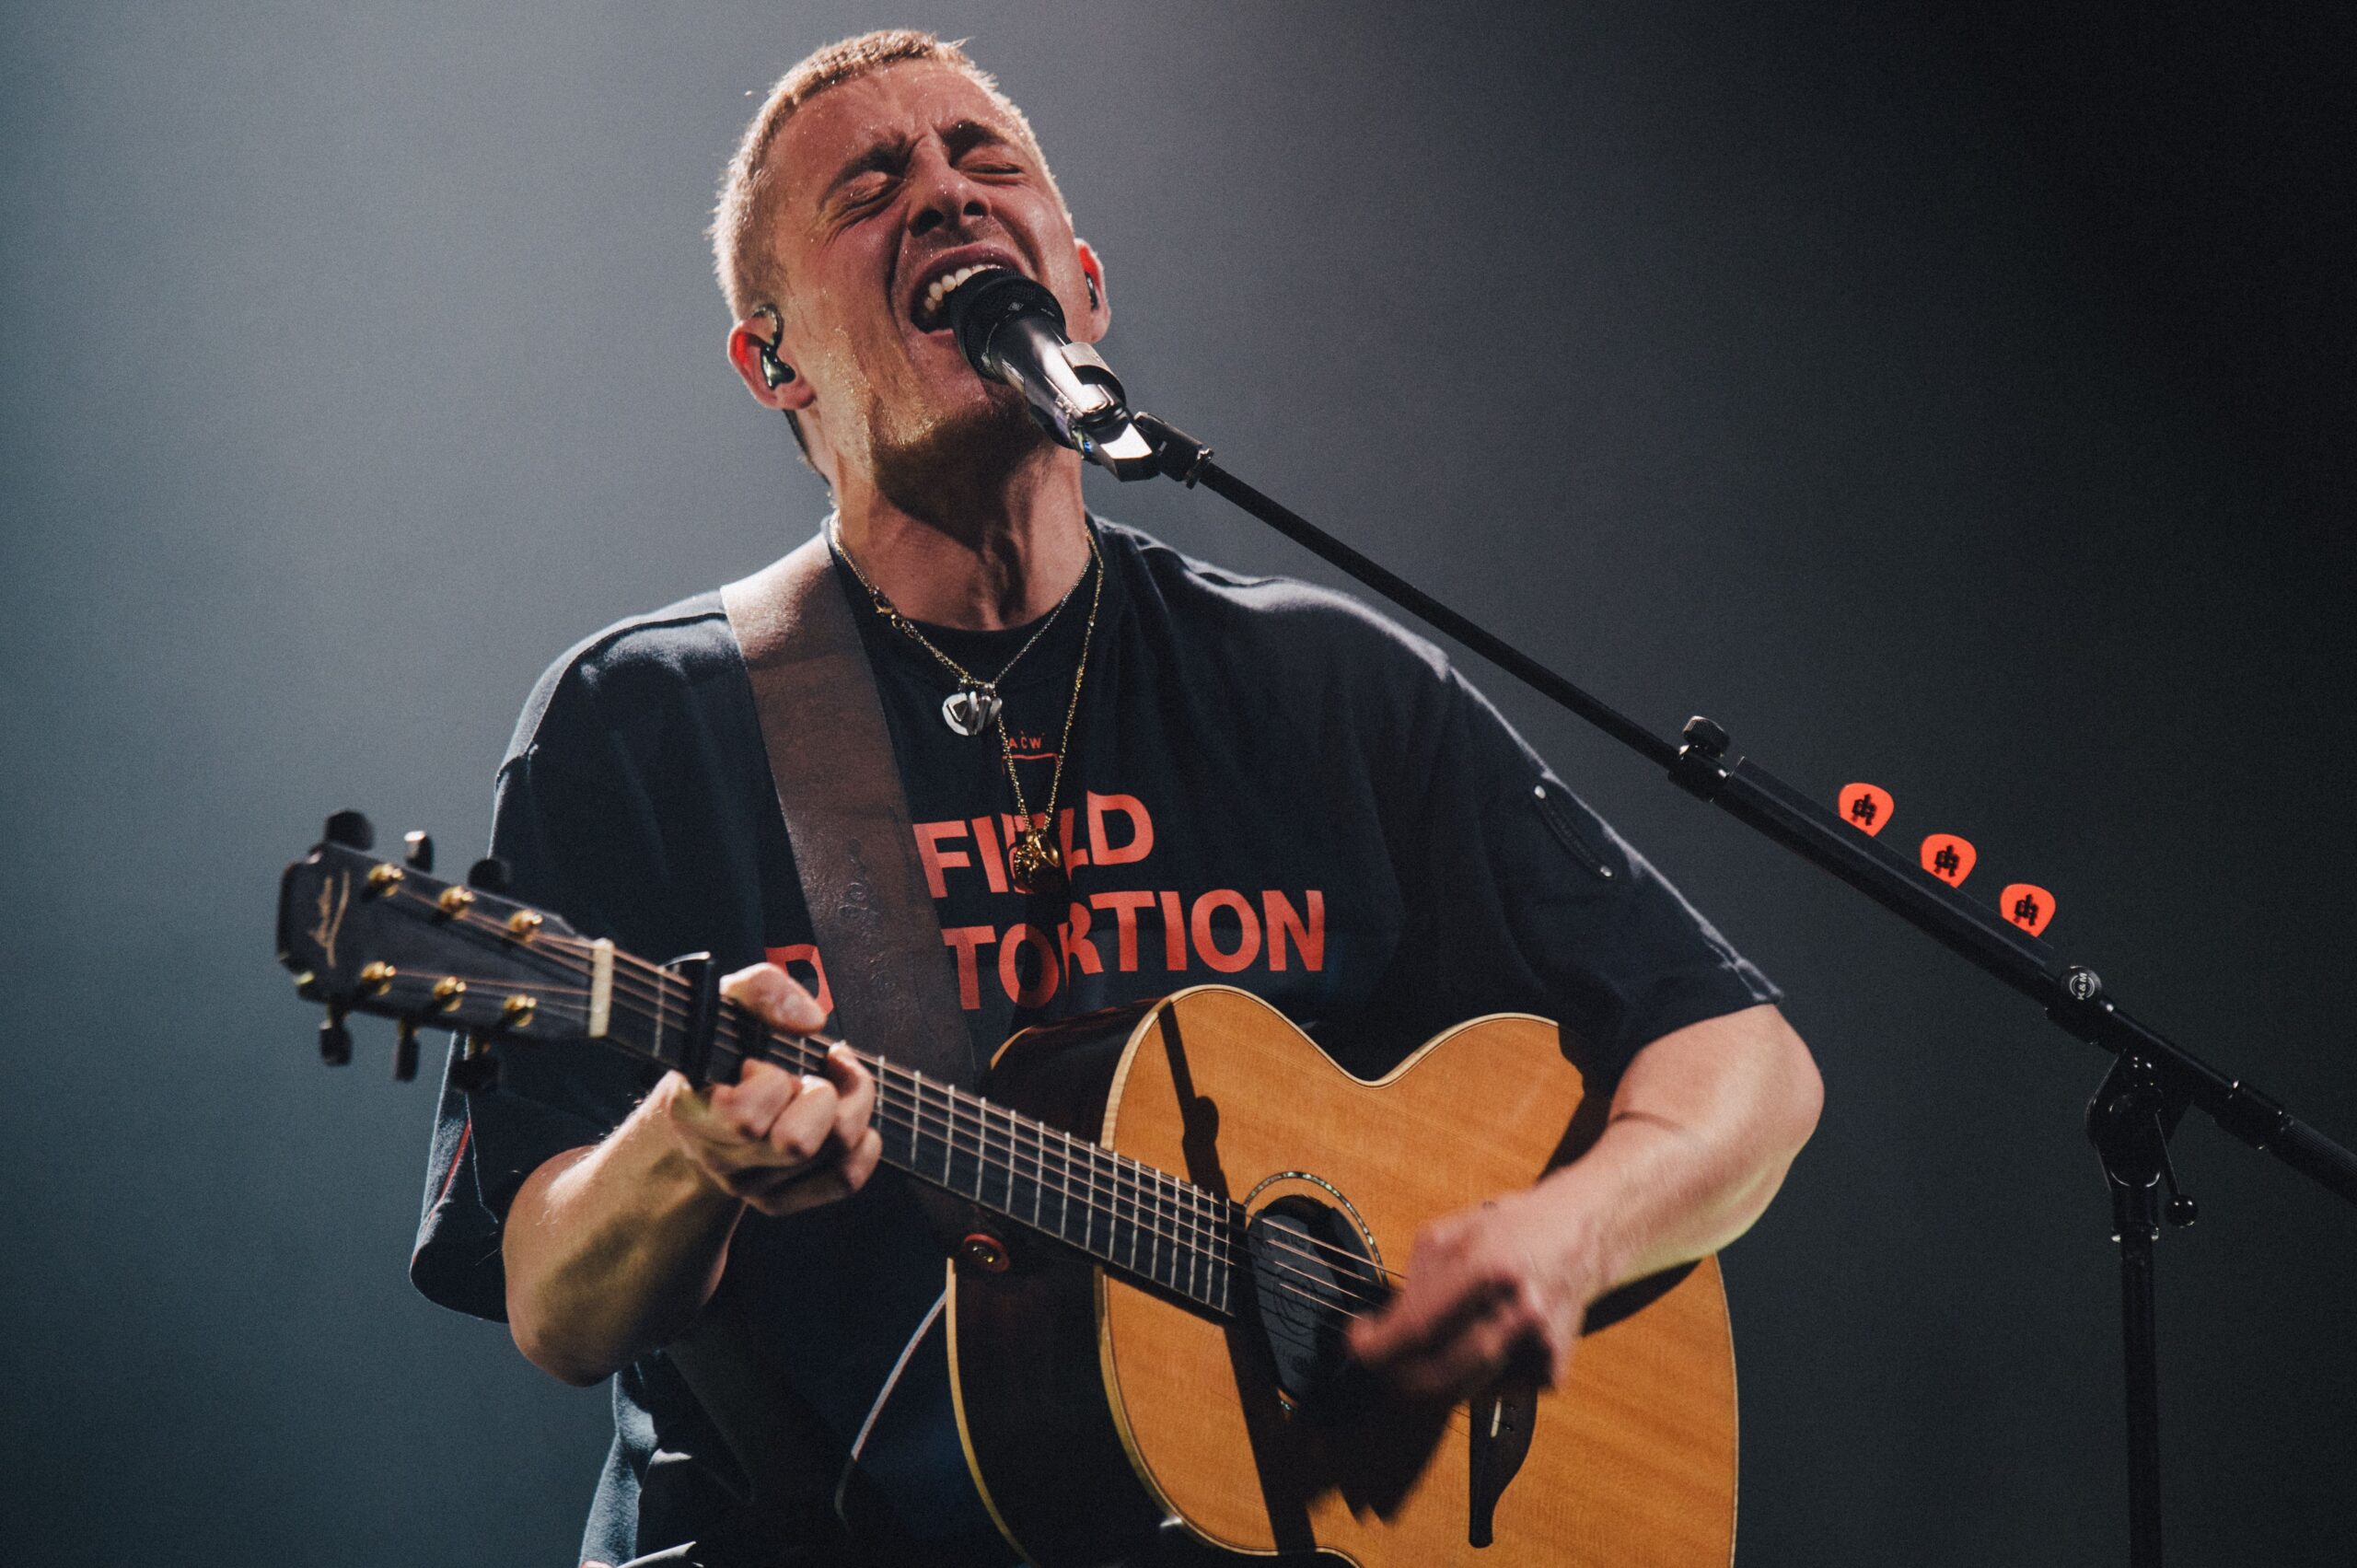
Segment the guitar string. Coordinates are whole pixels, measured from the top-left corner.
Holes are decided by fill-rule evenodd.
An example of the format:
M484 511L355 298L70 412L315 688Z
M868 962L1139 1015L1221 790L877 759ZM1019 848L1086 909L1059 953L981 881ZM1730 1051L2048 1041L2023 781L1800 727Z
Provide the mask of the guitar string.
M1009 1134L1026 1134L1041 1146L1034 1159L1044 1156L1047 1132L1064 1141L1067 1164L1076 1147L1091 1150L1086 1179L1092 1193L1102 1193L1117 1203L1124 1200L1123 1185L1132 1189L1126 1201L1150 1205L1155 1214L1146 1221L1156 1236L1201 1254L1205 1242L1221 1242L1214 1197L1178 1179L1056 1130L1028 1125L1029 1120L1003 1110L1009 1120ZM674 977L625 953L617 955L627 961L621 977L625 993L646 1001L644 987L651 982L658 1013L667 1009ZM988 1102L941 1085L948 1101L946 1110L934 1112L954 1129L963 1113L976 1122L975 1134L989 1144ZM913 1096L920 1115L929 1109L923 1095L923 1074L914 1074L914 1089L894 1085L883 1062L854 1051L878 1072L879 1089L898 1088ZM464 918L470 927L506 944L514 935L502 923L477 915ZM726 1036L725 1043L740 1058L746 1054L730 1020L723 1019L715 1032ZM563 957L563 945L583 946L578 940L553 936L537 951ZM1156 1220L1167 1220L1189 1234L1183 1237L1165 1228ZM412 900L440 908L421 894L408 893ZM1109 1173L1098 1163L1098 1154L1113 1163ZM1107 1213L1115 1221L1121 1217L1115 1209ZM1098 1179L1109 1178L1109 1193ZM633 976L629 966L635 966L643 976Z
M1380 1297L1359 1295L1344 1288L1342 1281L1329 1275L1316 1274L1275 1258L1267 1260L1272 1266L1310 1283L1309 1290L1281 1280L1270 1282L1276 1287L1297 1299L1306 1302L1327 1312L1355 1319L1363 1315L1334 1300L1314 1294L1318 1290L1329 1291L1344 1302L1364 1306L1380 1305ZM981 1149L955 1143L957 1130L953 1128L946 1142L949 1152L977 1157L987 1165L989 1151L986 1145ZM516 987L528 983L500 979L452 976L486 988ZM551 988L541 984L540 993L583 997L587 993L580 988L565 987ZM923 1132L922 1114L916 1120L896 1120L892 1125L915 1134ZM1012 1179L1025 1175L1019 1166L1010 1161L997 1163ZM1041 1187L1044 1195L1046 1167L1035 1160L1036 1174L1028 1178ZM1236 1261L1231 1258L1209 1257L1197 1253L1199 1260L1227 1263L1233 1269ZM1299 1255L1298 1249L1288 1249L1267 1239L1264 1232L1264 1250L1294 1250ZM1368 1283L1363 1276L1351 1280L1352 1284ZM1178 1238L1160 1232L1161 1238L1176 1242ZM1100 1210L1115 1220L1120 1217L1118 1214ZM1106 1246L1109 1252L1114 1244L1109 1236ZM1131 1268L1136 1268L1133 1246ZM1144 1271L1151 1279L1155 1272L1150 1268ZM1248 1240L1247 1252L1252 1251ZM898 1111L899 1107L885 1108ZM1170 1288L1178 1288L1174 1280ZM1279 1230L1278 1235L1290 1234Z
M935 1084L947 1095L953 1112L973 1107L978 1121L981 1121L982 1108L995 1109L1011 1118L1015 1131L1030 1132L1036 1139L1045 1132L1053 1132L1069 1145L1101 1152L1114 1162L1118 1193L1118 1179L1130 1173L1120 1168L1125 1165L1139 1172L1151 1172L1157 1180L1168 1183L1182 1195L1207 1205L1226 1205L1231 1225L1242 1216L1237 1205L1196 1185L1121 1155L1035 1121L991 1105L986 1100L935 1080ZM1328 1253L1354 1271L1371 1270L1384 1277L1404 1281L1405 1273L1388 1268L1347 1249L1317 1237L1303 1236L1298 1238L1316 1249ZM658 967L633 958L658 986L667 986L680 983ZM853 1054L873 1069L884 1066L883 1060L854 1050ZM798 1040L806 1037L770 1034L769 1039L781 1040ZM740 1057L744 1054L731 1029L731 1047ZM1142 1177L1132 1177L1132 1186L1144 1191L1145 1183ZM920 1087L925 1081L923 1074L901 1068L917 1079ZM1286 1247L1287 1250L1301 1252L1299 1247ZM1157 1193L1155 1201L1162 1202L1162 1195ZM729 1027L725 1019L721 1028Z
M876 1080L879 1115L888 1129L916 1137L936 1137L944 1143L946 1155L972 1156L982 1168L1002 1170L1011 1179L1028 1179L1039 1188L1043 1204L1051 1174L1044 1144L1036 1152L1010 1142L1005 1144L1008 1159L994 1159L989 1127L978 1124L971 1132L975 1144L957 1141L970 1131L926 1102L921 1092L886 1076ZM1103 1214L1111 1221L1128 1220L1134 1225L1144 1224L1158 1239L1184 1249L1199 1261L1234 1264L1234 1258L1154 1225L1144 1205L1161 1202L1163 1196L1143 1187L1127 1200L1140 1213L1125 1215L1117 1209L1087 1204L1091 1214ZM586 998L586 989L487 977L450 975L475 989L520 991L528 986L541 995ZM1116 1204L1123 1200L1118 1191L1108 1193L1089 1170L1078 1168L1063 1174L1077 1176L1095 1193ZM1192 1225L1209 1244L1226 1245L1225 1240L1204 1227ZM1003 1111L1018 1131L1014 1113ZM1015 1202L1010 1186L1008 1203L1010 1214ZM920 1157L911 1141L911 1159ZM1028 1156L1029 1170L1018 1162ZM808 1059L792 1065L808 1066ZM928 1115L940 1128L928 1125Z
M1093 1198L1103 1194L1116 1206L1122 1201L1120 1183L1127 1179L1132 1190L1127 1200L1134 1212L1150 1203L1155 1213L1152 1217L1086 1202L1086 1208L1106 1215L1109 1227L1127 1218L1135 1230L1142 1223L1156 1237L1192 1253L1197 1260L1235 1267L1233 1229L1238 1206L1180 1179L959 1090L956 1086L934 1081L948 1100L946 1111L935 1111L946 1126L946 1133L930 1133L925 1127L924 1075L906 1068L891 1069L884 1061L855 1050L852 1053L875 1074L880 1099L887 1089L910 1096L915 1119L899 1124L911 1135L911 1159L917 1136L942 1136L946 1152L973 1156L983 1170L996 1165L1011 1180L1025 1174L1013 1159L1028 1153L1036 1169L1028 1179L1045 1188L1047 1132L1063 1140L1067 1179L1074 1151L1087 1151L1089 1168L1079 1172ZM400 897L435 911L447 923L492 936L505 949L547 956L578 975L590 958L568 955L567 948L586 949L585 939L549 935L542 944L524 945L505 923L484 916L448 913L435 900L404 888ZM668 992L683 983L656 965L617 949L619 978L630 982L624 994L643 1006L652 1001L657 1024L672 1001ZM1275 1232L1332 1255L1336 1262L1328 1264L1296 1244L1263 1237L1263 1246L1309 1259L1329 1269L1347 1268L1356 1283L1369 1272L1404 1281L1405 1275L1324 1239L1280 1230ZM1024 1151L1009 1137L1006 1161L992 1160L987 1112L996 1108L1007 1120L1009 1133L1029 1133L1039 1147ZM957 1144L959 1111L970 1113L980 1149ZM726 1031L728 1048L742 1060L749 1055L729 1018L716 1020L715 1035ZM812 1059L806 1037L775 1034L761 1028L767 1040L790 1045L808 1062ZM1157 1218L1167 1218L1194 1234L1189 1238L1162 1228ZM914 1085L896 1084L889 1074L895 1071L911 1075ZM1217 1222L1219 1206L1225 1204L1229 1223L1225 1234ZM1352 1295L1366 1306L1379 1305L1380 1295ZM494 981L476 982L521 989L525 982ZM1108 1194L1096 1178L1109 1174L1113 1183ZM1109 1173L1097 1167L1100 1155L1113 1163ZM1205 1250L1204 1237L1220 1250ZM1069 1213L1070 1193L1060 1194Z
M1156 1214L1192 1233L1192 1239L1176 1235L1144 1215L1123 1216L1117 1207L1086 1206L1116 1225L1126 1216L1134 1227L1143 1220L1155 1236L1192 1251L1198 1260L1235 1266L1234 1257L1203 1249L1205 1236L1217 1248L1232 1248L1234 1238L1216 1224L1217 1208L1224 1201L1193 1184L1097 1145L935 1081L948 1101L946 1111L934 1111L948 1129L951 1149L976 1157L985 1168L994 1165L1013 1177L1023 1174L1016 1165L992 1159L987 1113L994 1108L1008 1119L1010 1133L1029 1133L1039 1148L1024 1151L1009 1138L1008 1156L1028 1153L1040 1170L1030 1179L1044 1183L1047 1133L1062 1139L1068 1167L1075 1151L1088 1151L1088 1168L1081 1172L1093 1196L1104 1195L1116 1205L1124 1200L1120 1186L1125 1179L1132 1190L1126 1200L1134 1207L1151 1202ZM1298 1236L1314 1252L1288 1241L1263 1243L1330 1268L1342 1268L1360 1280L1369 1272L1403 1281L1405 1274L1318 1237ZM853 1050L853 1054L876 1073L879 1094L888 1088L911 1096L918 1121L910 1129L913 1136L931 1135L925 1128L924 1074L907 1068L889 1069L884 1061ZM624 970L622 978L634 981L625 993L643 1004L650 1000L645 988L651 982L658 1013L668 1008L670 989L685 984L667 971L624 952L614 955L638 972ZM550 936L546 945L523 949L566 961L565 947L586 948L583 939ZM511 947L514 938L504 923L479 917L462 917L469 925ZM982 1148L959 1147L954 1144L960 1111L970 1114ZM718 1020L715 1034L726 1031L728 1048L741 1059L747 1054L729 1018ZM805 1037L773 1034L763 1028L765 1039L792 1043L807 1053ZM892 1071L910 1074L914 1086L894 1084ZM1239 1214L1236 1205L1227 1202L1229 1231ZM1109 1174L1097 1166L1099 1156L1113 1162ZM1097 1178L1110 1175L1111 1190L1108 1194ZM421 894L406 894L418 902L439 908ZM1353 1296L1367 1305L1376 1305L1380 1296ZM1314 1250L1330 1254L1331 1263L1315 1257ZM1169 1206L1174 1196L1183 1204L1176 1210Z
M1030 1179L1044 1185L1048 1132L1065 1143L1066 1176L1078 1175L1087 1189L1083 1205L1108 1217L1109 1228L1125 1219L1197 1261L1234 1265L1234 1259L1224 1252L1230 1239L1221 1235L1210 1207L1213 1197L1167 1174L1053 1129L1027 1125L1028 1120L1001 1108L1011 1134L1028 1133L1039 1148L1023 1151L1010 1136L1008 1154L1029 1153L1038 1171ZM883 1063L856 1052L876 1070L879 1097L901 1095L911 1099L916 1121L902 1124L913 1138L944 1135L924 1125L928 1110L947 1128L947 1149L971 1156L977 1151L957 1144L955 1134L963 1130L959 1112L966 1112L974 1122L973 1135L981 1141L981 1164L1006 1170L1011 1178L1026 1174L1016 1166L990 1158L992 1132L988 1124L989 1103L942 1084L950 1099L946 1110L929 1106L923 1094L924 1075L913 1073L914 1085L898 1083ZM626 968L620 977L624 999L655 1004L658 1022L671 1001L667 993L679 982L663 971L632 958L646 975L638 982ZM403 889L401 896L507 947L516 948L515 934L503 923L482 916L452 915L424 895ZM563 950L569 939L551 935L546 944L521 949L563 967L578 978L586 960L575 960ZM748 1054L728 1019L720 1020L726 1046L741 1058ZM799 1037L771 1035L763 1031L767 1039L794 1041L806 1059L790 1064L798 1067L815 1066ZM1078 1150L1089 1151L1086 1167L1079 1167L1072 1156ZM528 982L501 981L491 983L523 991ZM1137 1213L1124 1216L1118 1205L1126 1201ZM651 999L644 986L649 980L656 989ZM1164 1220L1188 1234L1164 1227ZM1099 1158L1113 1163L1109 1172ZM1110 1206L1092 1201L1101 1196ZM911 1142L911 1159L919 1155Z
M977 1135L988 1139L987 1110L996 1109L1009 1120L1011 1132L1028 1132L1038 1141L1049 1132L1066 1142L1068 1154L1075 1149L1091 1151L1092 1168L1098 1155L1114 1163L1110 1173L1097 1168L1096 1175L1110 1175L1116 1200L1123 1180L1145 1199L1162 1209L1174 1197L1186 1201L1184 1210L1166 1210L1169 1216L1200 1233L1217 1229L1205 1223L1215 1219L1216 1197L1175 1177L1000 1107L936 1080L933 1082L949 1101L945 1120L955 1125L959 1112L969 1113L977 1124ZM614 957L644 971L635 986L624 986L622 993L656 1007L658 1023L672 1003L668 991L681 982L666 971L619 951ZM923 1109L923 1074L911 1069L889 1067L883 1059L854 1051L853 1055L873 1070L880 1070L879 1086L892 1086L891 1072L905 1074L916 1080L914 1091ZM748 1054L731 1018L717 1020L714 1039L741 1059ZM470 927L509 946L515 938L503 923L475 916L461 917ZM565 960L561 945L587 946L578 938L552 937L524 950ZM798 1040L804 1038L764 1031L767 1040ZM403 895L438 911L438 905L418 894ZM577 976L586 959L566 965ZM617 976L618 981L635 979L625 971ZM1156 1191L1155 1184L1167 1184L1171 1191ZM650 982L656 990L651 995L645 988Z
M1144 1228L1160 1241L1168 1241L1175 1249L1170 1269L1175 1275L1178 1263L1188 1257L1197 1263L1237 1265L1232 1251L1235 1237L1211 1231L1212 1251L1202 1246L1204 1214L1194 1211L1198 1202L1218 1202L1216 1197L1141 1162L1126 1161L1139 1175L1122 1169L1126 1157L1041 1124L1030 1127L1017 1113L1000 1109L1008 1120L1010 1134L1028 1132L1039 1144L1037 1150L1024 1150L1010 1137L1007 1145L1008 1160L993 1160L987 1116L990 1103L976 1097L967 1097L951 1086L940 1085L951 1099L946 1112L935 1111L946 1132L934 1132L925 1126L927 1106L922 1090L925 1081L922 1073L912 1074L914 1086L895 1084L880 1059L874 1060L879 1099L888 1091L911 1097L913 1120L894 1119L898 1128L910 1135L911 1164L919 1157L915 1139L926 1136L939 1137L944 1144L946 1178L948 1157L961 1154L977 1160L977 1201L985 1171L994 1167L1006 1173L1008 1197L1006 1208L1011 1216L1014 1211L1013 1180L1022 1177L1035 1183L1035 1214L1044 1199L1047 1175L1045 1132L1053 1132L1066 1143L1066 1167L1075 1147L1090 1151L1089 1168L1079 1172L1089 1191L1083 1207L1089 1212L1105 1214L1109 1221L1108 1260L1119 1232L1112 1229L1127 1217L1133 1231L1129 1267L1136 1270L1137 1230ZM1380 1282L1367 1279L1369 1270L1383 1275L1395 1272L1355 1253L1311 1237L1297 1237L1334 1255L1342 1269L1346 1269L1353 1285L1371 1283L1380 1286ZM1273 1236L1290 1238L1277 1241L1264 1229L1260 1242L1266 1249L1290 1252L1332 1271L1337 1268L1292 1242L1296 1234L1277 1227ZM633 962L656 987L655 1002L658 1016L668 1008L668 992L678 981L665 971L633 958ZM461 917L469 927L493 936L506 947L515 935L502 924L483 917ZM981 1141L980 1148L958 1144L958 1135L961 1131L957 1113L970 1104L975 1122L973 1135ZM765 1039L789 1043L807 1059L792 1065L808 1065L808 1042L804 1037L770 1035L764 1028ZM548 946L527 949L565 962L564 946L568 938L551 937ZM1096 1163L1100 1153L1113 1160L1112 1191L1108 1195L1096 1179L1104 1173ZM1384 1296L1341 1290L1338 1282L1332 1287L1348 1299L1368 1306L1379 1305ZM1133 1190L1128 1199L1134 1213L1125 1217L1120 1211L1121 1179L1127 1176ZM626 990L626 996L643 1005L649 1000L642 981ZM1181 1237L1155 1223L1158 1217L1167 1217L1193 1234ZM747 1053L731 1027L728 1047L742 1059ZM1067 1180L1067 1190L1060 1195L1064 1217L1068 1224L1071 1198ZM1167 1203L1173 1195L1195 1201L1173 1212ZM1035 1169L1028 1175L1017 1162L1017 1156L1028 1155ZM439 910L439 906L419 894L405 893L406 897ZM1148 1173L1172 1191L1148 1186L1144 1178ZM1154 1279L1160 1263L1154 1262L1138 1271ZM1101 1206L1093 1200L1099 1195L1109 1196L1112 1207ZM1303 1270L1292 1269L1300 1277L1317 1280L1322 1278ZM520 988L523 982L498 981L486 983ZM1152 1203L1154 1214L1143 1212L1145 1203ZM1236 1206L1229 1204L1232 1221Z

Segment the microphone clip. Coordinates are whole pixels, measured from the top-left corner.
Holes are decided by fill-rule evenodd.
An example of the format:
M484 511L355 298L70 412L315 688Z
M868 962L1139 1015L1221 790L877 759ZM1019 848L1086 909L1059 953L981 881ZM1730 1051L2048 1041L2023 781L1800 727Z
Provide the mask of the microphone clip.
M966 358L981 376L1005 383L1023 394L1034 420L1054 439L1126 481L1149 477L1158 470L1155 449L1135 427L1119 378L1091 344L1068 340L1062 308L1046 287L1014 271L992 271L978 275L955 289L943 304Z

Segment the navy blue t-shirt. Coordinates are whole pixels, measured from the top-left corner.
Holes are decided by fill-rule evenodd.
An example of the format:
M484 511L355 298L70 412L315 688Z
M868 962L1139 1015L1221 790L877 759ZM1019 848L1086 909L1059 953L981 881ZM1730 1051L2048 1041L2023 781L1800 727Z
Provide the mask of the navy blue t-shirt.
M1652 1039L1778 994L1647 863L1573 796L1434 646L1338 595L1287 580L1241 577L1190 559L1139 533L1100 522L1101 598L1052 826L1070 881L1057 897L1016 891L1005 870L1016 810L997 732L960 737L940 716L956 679L926 649L886 623L838 563L871 659L955 984L980 1062L1016 1029L1212 981L1249 989L1283 1010L1349 1071L1376 1077L1440 1029L1473 1015L1520 1010L1557 1018L1596 1093ZM831 1003L776 800L747 675L716 593L603 631L557 660L532 692L498 778L492 850L509 863L514 893L644 958L708 949L728 970L770 958ZM853 1199L780 1221L748 1215L720 1288L731 1308L779 1327L799 1391L912 1533L941 1538L988 1532L953 1429L938 1322L914 1340L943 1289L942 1256L897 1173L886 1169ZM505 1318L499 1229L518 1186L540 1163L608 1133L652 1085L638 1063L586 1048L507 1051L502 1090L472 1097L444 1089L412 1278L435 1301L488 1318ZM615 1378L617 1436L592 1512L584 1556L611 1562L721 1534L734 1493L716 1436L677 1372L656 1353ZM1095 583L1086 578L1001 686L1026 804L1044 808ZM926 632L969 671L994 675L1031 634ZM904 1358L902 1377L879 1411L877 1392Z

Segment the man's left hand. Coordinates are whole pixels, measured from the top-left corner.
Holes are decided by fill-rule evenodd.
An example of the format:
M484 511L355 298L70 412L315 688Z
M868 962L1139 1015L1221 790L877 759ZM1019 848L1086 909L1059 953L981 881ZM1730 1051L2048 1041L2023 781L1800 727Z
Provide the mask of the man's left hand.
M1411 1399L1452 1402L1471 1397L1513 1372L1545 1386L1559 1384L1567 1373L1587 1306L1608 1283L1580 1232L1540 1191L1515 1193L1434 1221L1418 1234L1405 1284L1385 1309L1353 1325L1350 1349L1373 1373Z

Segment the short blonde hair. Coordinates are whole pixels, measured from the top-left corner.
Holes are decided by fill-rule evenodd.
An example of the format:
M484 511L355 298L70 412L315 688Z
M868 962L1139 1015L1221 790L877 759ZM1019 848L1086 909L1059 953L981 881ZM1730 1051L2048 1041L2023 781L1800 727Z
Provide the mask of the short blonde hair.
M1025 114L1000 90L994 78L973 63L957 41L945 42L928 31L884 29L846 39L815 51L791 68L773 87L726 167L711 228L717 280L734 316L744 319L757 304L774 301L783 290L775 286L778 262L768 245L761 218L772 192L768 156L785 122L797 109L827 89L893 64L910 62L938 64L960 70L982 88L1005 112L1053 189L1053 177Z

